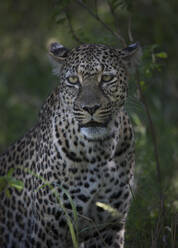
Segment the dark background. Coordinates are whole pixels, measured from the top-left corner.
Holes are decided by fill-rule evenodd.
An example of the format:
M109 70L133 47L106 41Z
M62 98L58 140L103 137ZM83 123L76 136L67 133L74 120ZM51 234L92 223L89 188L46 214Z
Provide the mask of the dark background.
M126 243L126 248L165 248L176 248L175 238L176 226L178 220L176 214L178 207L178 172L177 168L178 160L178 74L177 58L178 52L177 46L178 42L178 0L138 0L134 1L128 0L78 1L62 0L41 1L21 0L1 0L0 5L0 143L0 151L4 151L6 147L22 136L37 120L37 116L42 103L57 83L56 77L52 75L47 55L47 48L50 41L57 40L67 47L77 46L80 42L95 43L103 43L116 47L124 47L123 42L117 38L118 34L125 38L126 44L130 44L128 30L134 41L139 41L143 50L143 58L136 76L130 79L130 94L126 105L135 127L136 143L136 189L127 224ZM144 98L140 98L140 94L144 94ZM131 23L131 32L128 27Z

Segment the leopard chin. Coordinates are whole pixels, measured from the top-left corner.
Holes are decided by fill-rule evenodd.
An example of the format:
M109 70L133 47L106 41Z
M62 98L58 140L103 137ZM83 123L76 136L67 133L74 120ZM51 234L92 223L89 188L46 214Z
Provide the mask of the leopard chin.
M89 140L102 140L107 138L109 134L108 133L108 129L106 127L102 127L98 126L100 127L82 127L80 130L82 134L83 135Z

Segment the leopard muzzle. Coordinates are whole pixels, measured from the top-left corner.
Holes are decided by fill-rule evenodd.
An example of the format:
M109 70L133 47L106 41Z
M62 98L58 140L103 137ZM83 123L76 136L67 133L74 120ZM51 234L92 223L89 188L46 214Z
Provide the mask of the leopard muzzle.
M107 105L108 106L93 105L89 105L91 106L84 105L86 106L75 106L74 110L73 112L76 120L78 121L81 134L83 134L87 139L94 140L103 139L107 137L109 133L108 124L111 118L111 106Z

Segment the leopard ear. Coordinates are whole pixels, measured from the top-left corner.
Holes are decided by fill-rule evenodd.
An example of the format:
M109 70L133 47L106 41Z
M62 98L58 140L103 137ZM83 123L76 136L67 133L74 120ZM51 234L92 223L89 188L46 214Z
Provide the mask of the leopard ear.
M119 56L123 59L123 63L125 64L128 69L129 72L131 72L136 69L136 68L139 64L141 59L142 54L142 50L140 45L137 41L137 43L132 44L125 48L119 51Z
M65 60L67 57L69 50L62 45L57 42L52 42L49 46L49 50L48 48L50 62L51 62L53 67L53 71L55 75L59 75L63 64Z

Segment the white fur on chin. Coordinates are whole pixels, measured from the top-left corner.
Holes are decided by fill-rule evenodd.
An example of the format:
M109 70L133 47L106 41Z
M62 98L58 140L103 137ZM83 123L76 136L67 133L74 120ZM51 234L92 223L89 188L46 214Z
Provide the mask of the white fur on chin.
M105 127L82 127L80 130L82 134L88 138L89 139L94 140L103 139L107 137L108 135L108 129Z

